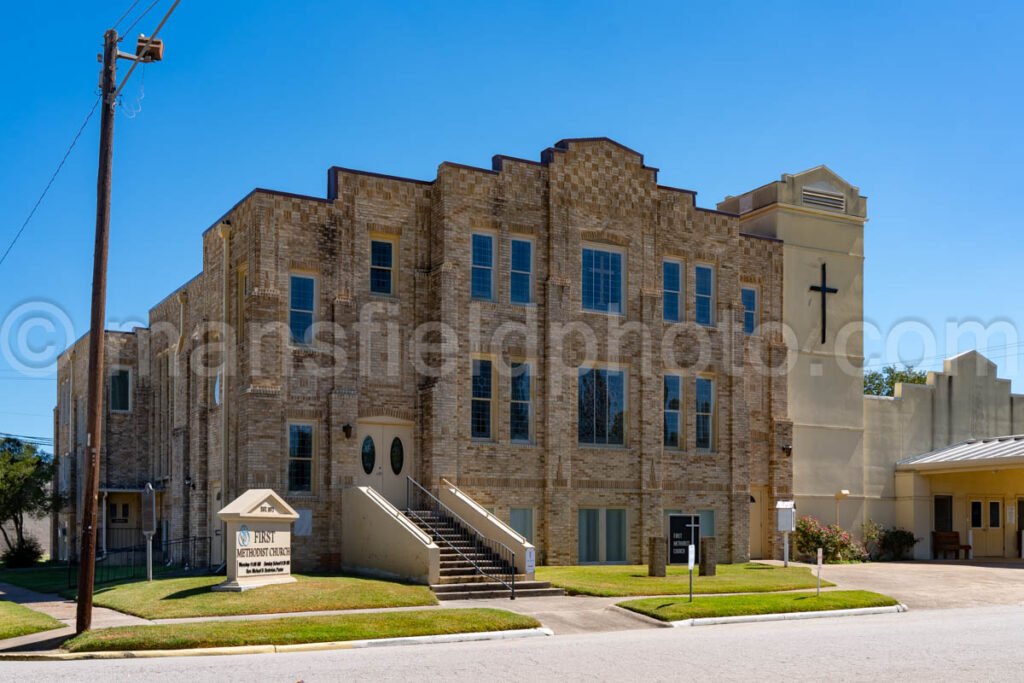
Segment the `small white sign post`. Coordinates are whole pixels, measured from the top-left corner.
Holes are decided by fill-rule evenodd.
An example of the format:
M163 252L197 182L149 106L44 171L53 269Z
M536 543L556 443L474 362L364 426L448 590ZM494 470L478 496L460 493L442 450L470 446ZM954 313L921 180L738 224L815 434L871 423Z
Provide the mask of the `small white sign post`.
M153 581L153 539L156 529L156 514L155 491L151 483L147 483L142 493L142 517L143 531L146 541L146 555L147 581Z
M776 502L777 518L777 530L783 533L784 541L784 566L788 568L789 558L789 533L796 531L796 510L794 501L780 501Z
M218 515L227 525L227 581L212 588L221 591L241 591L267 585L296 582L291 573L291 530L293 522L299 517L298 513L274 491L269 489L250 489L219 511Z
M820 597L821 579L821 573L823 561L823 552L822 548L817 548L817 596Z
M693 602L693 575L695 563L696 552L695 545L691 543L688 547L688 557L689 579L689 602Z

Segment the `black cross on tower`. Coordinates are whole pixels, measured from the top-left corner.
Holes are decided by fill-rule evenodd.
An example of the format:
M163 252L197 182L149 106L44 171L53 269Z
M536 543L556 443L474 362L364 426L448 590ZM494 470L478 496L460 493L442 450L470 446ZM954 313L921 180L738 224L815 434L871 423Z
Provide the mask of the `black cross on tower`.
M826 303L827 295L838 293L838 289L827 286L826 263L821 263L821 285L811 285L810 291L821 292L821 342L823 345L826 341Z

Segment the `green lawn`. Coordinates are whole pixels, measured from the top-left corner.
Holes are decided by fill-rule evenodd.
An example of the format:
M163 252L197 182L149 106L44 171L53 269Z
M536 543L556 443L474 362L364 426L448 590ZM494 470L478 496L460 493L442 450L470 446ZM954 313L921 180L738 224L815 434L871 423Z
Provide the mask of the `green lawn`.
M31 590L43 593L59 593L68 589L68 566L54 563L42 563L36 567L21 569L0 569L0 582L8 583Z
M159 579L152 582L141 581L97 588L94 599L96 605L150 619L165 618L259 614L386 607L435 605L437 601L429 587L361 578L337 576L295 575L298 582L254 589L239 593L213 592L210 587L224 581L224 576L202 576Z
M11 602L0 600L0 640L63 627L65 624L47 615Z
M664 621L675 621L695 618L769 614L887 606L896 605L897 601L887 596L867 591L826 591L817 596L812 592L786 593L708 597L695 598L691 604L687 598L651 598L618 603L622 607Z
M686 566L669 566L666 577L648 577L646 565L591 565L587 566L559 566L537 567L536 580L547 581L573 595L586 595L607 597L687 594L689 590L689 574ZM717 566L717 576L700 578L694 571L694 593L707 594L780 591L815 587L816 579L807 567L783 567L754 563L741 564L721 564ZM835 585L823 580L822 587Z
M121 627L87 632L65 643L64 648L72 652L168 649L254 645L280 645L426 635L526 629L538 627L539 623L533 618L497 609L440 609L314 617L298 617L240 622L208 622L136 627Z

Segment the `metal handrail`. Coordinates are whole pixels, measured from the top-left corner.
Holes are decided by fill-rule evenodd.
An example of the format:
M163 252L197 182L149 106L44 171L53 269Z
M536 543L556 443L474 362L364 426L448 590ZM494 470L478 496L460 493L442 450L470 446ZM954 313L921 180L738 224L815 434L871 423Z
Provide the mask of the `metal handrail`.
M493 579L510 590L510 599L515 600L515 577L516 573L515 552L505 544L485 536L411 477L407 475L407 513L421 522L430 529L438 540L443 542L477 570L480 574ZM477 546L488 547L497 558L510 567L509 580L506 581L494 573L484 570L478 563L452 544L449 540L444 538L431 522L418 514L412 504L415 494L422 494L432 506L430 511L444 516L461 528L462 533Z

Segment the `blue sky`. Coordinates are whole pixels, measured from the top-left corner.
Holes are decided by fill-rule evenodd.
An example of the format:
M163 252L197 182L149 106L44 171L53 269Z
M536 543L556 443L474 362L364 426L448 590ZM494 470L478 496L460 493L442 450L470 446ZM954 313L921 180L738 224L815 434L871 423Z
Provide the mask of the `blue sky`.
M164 31L166 60L132 76L117 120L108 313L111 327L145 319L148 308L201 270L200 233L245 193L256 186L322 196L331 164L430 179L443 159L486 167L495 152L531 158L559 138L605 135L642 152L666 184L696 189L702 205L824 162L869 195L865 315L884 331L909 319L942 331L948 320L1024 323L1018 296L1024 242L1017 198L1021 196L1024 42L1018 37L1024 14L1020 3L868 2L857 3L629 2L203 2L184 0ZM0 111L0 251L12 239L94 100L102 35L130 2L11 3L0 51L8 68L6 105ZM0 274L0 322L24 302L48 301L67 313L77 337L87 331L94 215L97 115ZM26 377L0 358L0 432L51 435L54 375ZM990 354L1023 393L1022 348L996 336ZM150 32L170 0L165 0L131 33ZM940 335L940 347L918 365L934 369L947 341ZM901 350L911 358L921 350L911 342ZM31 342L38 347L50 338L37 332ZM882 347L871 341L866 349L873 357Z

